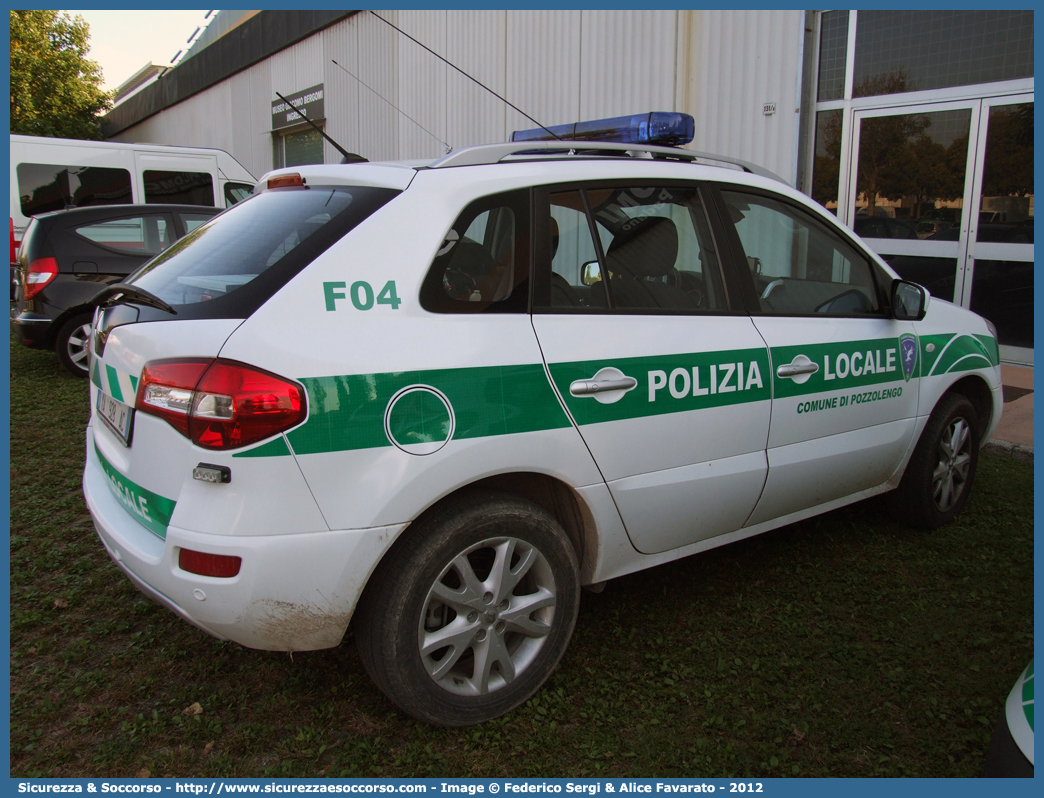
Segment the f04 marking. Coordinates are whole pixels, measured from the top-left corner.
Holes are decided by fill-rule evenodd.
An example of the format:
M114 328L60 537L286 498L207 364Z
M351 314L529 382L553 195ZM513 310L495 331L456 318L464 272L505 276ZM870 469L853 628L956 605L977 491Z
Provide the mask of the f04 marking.
M356 310L365 311L372 309L376 305L388 305L393 310L397 310L402 301L397 295L396 288L394 280L389 280L375 297L373 287L367 281L354 281L349 289L346 282L336 281L323 283L326 311L334 311L338 309L336 304L337 300L345 300L349 299ZM347 294L343 292L347 287Z

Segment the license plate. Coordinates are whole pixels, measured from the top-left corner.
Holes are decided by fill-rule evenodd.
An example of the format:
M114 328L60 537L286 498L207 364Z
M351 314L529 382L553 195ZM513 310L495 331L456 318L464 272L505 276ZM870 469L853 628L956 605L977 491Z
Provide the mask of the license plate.
M125 446L130 446L130 441L134 410L133 408L107 395L102 391L98 391L96 406L99 414L109 427L118 437Z

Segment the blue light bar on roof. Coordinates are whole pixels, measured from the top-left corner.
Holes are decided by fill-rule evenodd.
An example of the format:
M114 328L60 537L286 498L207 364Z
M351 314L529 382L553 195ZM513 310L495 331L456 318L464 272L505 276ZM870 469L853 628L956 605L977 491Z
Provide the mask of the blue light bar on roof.
M675 146L690 143L694 136L694 118L687 114L668 112L651 112L643 114L595 120L513 132L510 141L574 140Z

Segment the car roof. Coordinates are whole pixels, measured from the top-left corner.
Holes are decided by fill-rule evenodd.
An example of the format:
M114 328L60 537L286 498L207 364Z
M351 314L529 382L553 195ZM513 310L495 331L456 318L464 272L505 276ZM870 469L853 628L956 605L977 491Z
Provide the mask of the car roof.
M552 165L557 162L611 161L617 164L630 163L636 166L656 164L689 164L702 167L720 167L734 174L741 173L762 178L787 186L786 181L760 166L734 158L671 147L567 140L563 141L533 141L478 145L459 149L433 160L401 162L370 162L335 165L315 165L290 167L274 170L262 176L257 185L261 191L267 190L267 181L274 176L298 173L314 185L357 185L394 188L405 191L419 171L447 170L468 167L507 166L520 163Z

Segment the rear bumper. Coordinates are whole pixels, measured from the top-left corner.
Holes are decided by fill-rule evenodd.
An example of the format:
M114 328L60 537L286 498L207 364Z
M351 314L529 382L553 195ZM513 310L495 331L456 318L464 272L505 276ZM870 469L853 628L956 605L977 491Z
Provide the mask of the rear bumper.
M278 535L252 536L203 534L169 525L164 540L139 523L117 499L98 460L89 426L83 490L96 530L111 558L143 593L210 635L254 648L272 650L313 650L337 646L341 641L371 571L405 525L356 530L341 530ZM241 573L231 579L206 577L180 570L178 563L180 548L242 557Z
M16 337L25 345L35 348L47 348L52 320L31 311L18 312L13 309L11 319L11 328Z

